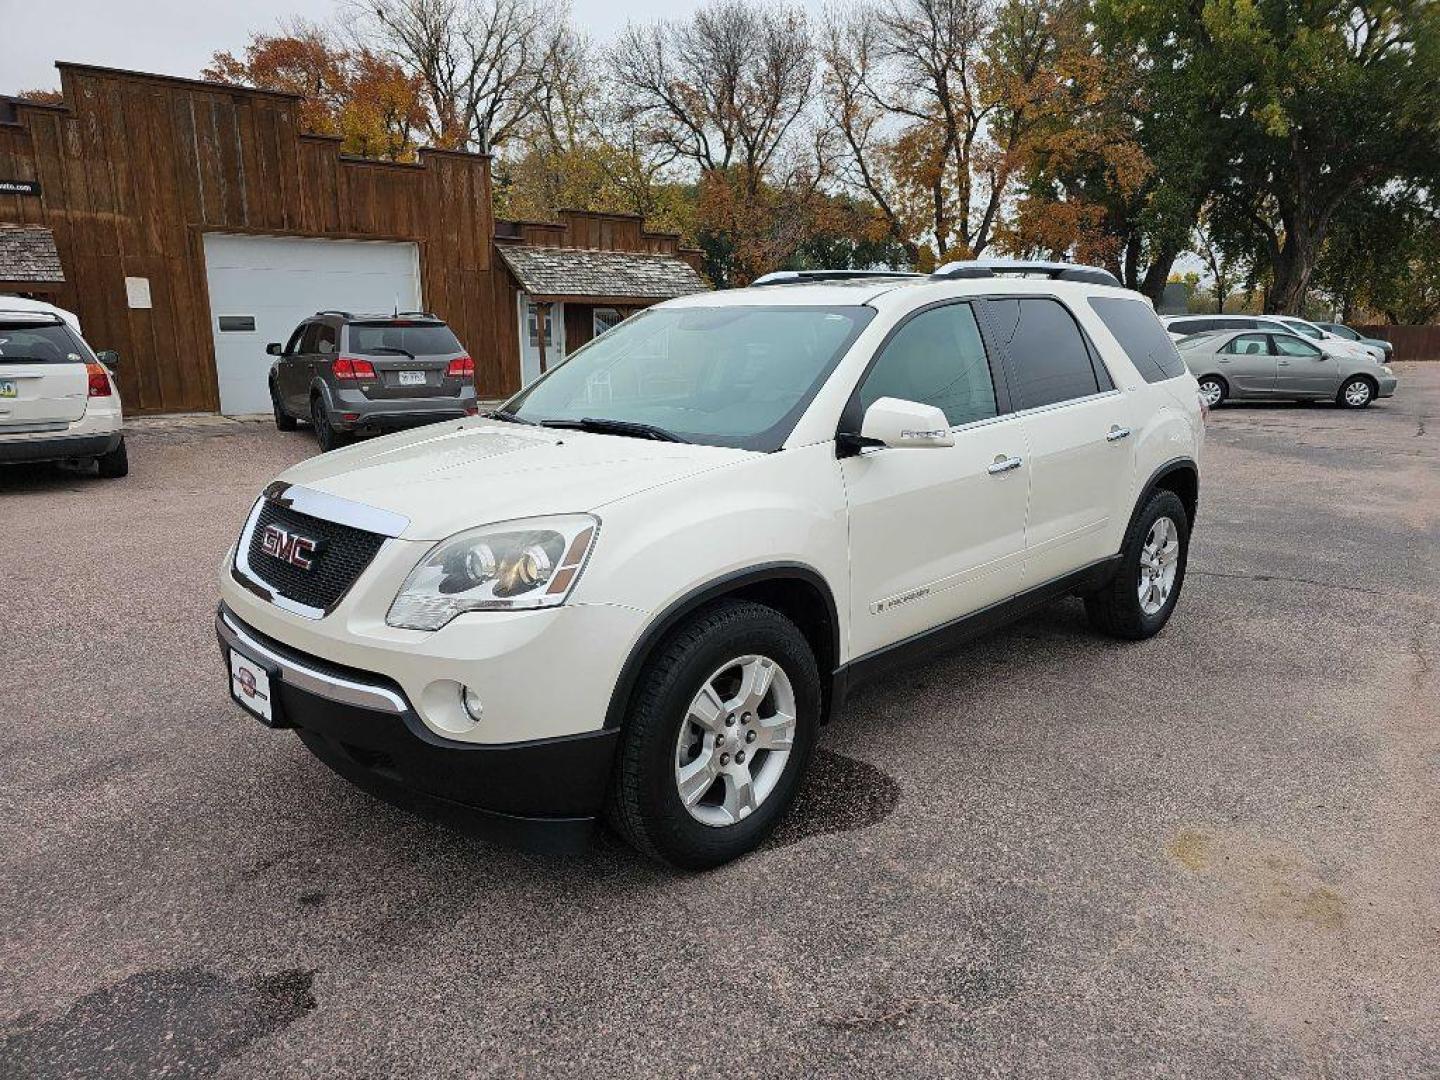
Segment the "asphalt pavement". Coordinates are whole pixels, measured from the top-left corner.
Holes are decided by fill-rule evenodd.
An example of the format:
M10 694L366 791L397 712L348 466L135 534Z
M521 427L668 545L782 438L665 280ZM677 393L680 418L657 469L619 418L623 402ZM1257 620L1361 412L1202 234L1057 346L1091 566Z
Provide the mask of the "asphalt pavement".
M0 1077L372 1077L782 1075L1436 1077L1440 1062L1440 365L1401 365L1400 395L1357 413L1322 405L1227 406L1212 414L1190 573L1175 618L1156 640L1124 645L1091 634L1074 600L863 693L824 734L811 785L763 851L712 873L685 876L648 863L606 836L584 855L557 860L496 849L378 803L332 774L289 734L265 731L230 704L211 628L217 568L259 488L314 447L306 431L283 435L259 423L140 423L130 436L131 476L115 482L44 467L0 470Z

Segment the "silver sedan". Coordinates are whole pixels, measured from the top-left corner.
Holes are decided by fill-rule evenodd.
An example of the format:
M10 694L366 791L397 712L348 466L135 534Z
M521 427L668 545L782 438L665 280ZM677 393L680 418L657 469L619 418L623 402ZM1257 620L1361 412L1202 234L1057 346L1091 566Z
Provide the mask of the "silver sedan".
M1394 395L1398 382L1390 367L1365 357L1337 354L1292 333L1241 331L1218 331L1191 335L1176 342L1181 355L1198 382L1202 399L1210 408L1225 400L1332 400L1342 407L1363 408L1376 398Z

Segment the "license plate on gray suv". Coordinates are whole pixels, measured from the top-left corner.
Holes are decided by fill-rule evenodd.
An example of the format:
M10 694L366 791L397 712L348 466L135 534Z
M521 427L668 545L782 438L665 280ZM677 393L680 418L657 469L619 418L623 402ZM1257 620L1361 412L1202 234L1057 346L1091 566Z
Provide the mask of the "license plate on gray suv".
M426 375L423 371L400 371L398 374L398 385L403 386L416 386L425 385L427 380Z

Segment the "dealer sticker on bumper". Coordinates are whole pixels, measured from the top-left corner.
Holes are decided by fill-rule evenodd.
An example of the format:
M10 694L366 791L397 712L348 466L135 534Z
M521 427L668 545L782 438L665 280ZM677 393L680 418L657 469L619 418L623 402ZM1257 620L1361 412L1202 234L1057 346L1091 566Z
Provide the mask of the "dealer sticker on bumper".
M230 664L232 679L231 691L236 701L267 723L274 719L269 678L265 670L232 649L230 653Z
M12 399L18 397L18 385L14 380L0 379L0 398L8 398Z

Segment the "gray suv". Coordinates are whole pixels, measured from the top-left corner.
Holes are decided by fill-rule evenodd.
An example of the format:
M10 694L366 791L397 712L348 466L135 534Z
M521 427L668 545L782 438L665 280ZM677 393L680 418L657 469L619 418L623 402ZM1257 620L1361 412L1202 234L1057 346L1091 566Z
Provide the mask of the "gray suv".
M322 451L334 450L352 437L474 415L477 409L473 361L444 321L427 312L403 312L390 315L370 315L325 310L299 324L286 344L270 343L266 351L277 358L268 377L276 427L283 431L295 430L299 418L310 421Z

